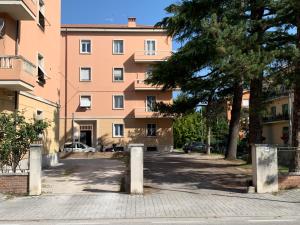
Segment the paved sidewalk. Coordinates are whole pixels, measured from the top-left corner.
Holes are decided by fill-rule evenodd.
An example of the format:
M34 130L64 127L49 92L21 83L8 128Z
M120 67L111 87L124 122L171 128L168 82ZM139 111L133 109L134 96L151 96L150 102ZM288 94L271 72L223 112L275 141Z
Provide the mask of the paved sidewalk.
M145 176L145 196L134 196L113 192L84 192L69 194L45 194L39 197L25 197L9 199L0 203L0 221L66 220L79 220L125 219L164 218L237 218L245 217L249 218L268 217L274 218L299 216L300 208L300 190L293 190L281 192L276 195L268 194L250 194L242 193L246 186L245 182L249 175L249 171L239 166L240 162L227 162L219 158L209 158L197 155L159 154L146 155L145 164L146 169ZM95 174L91 173L91 180Z
M0 204L0 221L31 220L76 220L93 219L126 218L130 219L143 218L200 218L243 217L270 217L293 216L299 216L300 208L300 190L294 190L275 195L239 194L229 193L225 195L213 194L197 194L182 192L176 192L164 191L142 196L133 196L116 193L107 193L83 195L46 195L39 197L27 197L10 199Z

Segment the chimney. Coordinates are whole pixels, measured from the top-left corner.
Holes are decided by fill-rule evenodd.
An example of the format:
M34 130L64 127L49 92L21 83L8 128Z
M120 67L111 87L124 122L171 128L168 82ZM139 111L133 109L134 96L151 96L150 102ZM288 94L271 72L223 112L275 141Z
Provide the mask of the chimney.
M134 17L129 17L128 20L128 27L136 27L136 18Z

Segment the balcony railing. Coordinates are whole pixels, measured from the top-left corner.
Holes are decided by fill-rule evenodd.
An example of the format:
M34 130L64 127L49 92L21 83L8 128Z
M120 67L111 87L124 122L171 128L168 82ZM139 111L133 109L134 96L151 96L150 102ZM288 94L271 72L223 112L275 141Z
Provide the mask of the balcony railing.
M135 108L134 110L134 114L135 118L174 118L170 115L164 115L156 111L157 112L153 111L148 111L147 108Z
M155 118L162 117L162 115L160 115L160 113L152 111L148 111L147 108L135 108L134 111L135 118Z
M33 90L34 87L36 82L36 66L21 56L0 56L0 87L14 90L25 91Z
M170 51L138 51L134 53L134 61L137 62L156 62L168 60L166 59L171 56L172 52Z
M279 114L275 116L272 116L272 115L264 117L263 120L264 123L269 123L281 121L288 121L290 119L288 114Z
M153 86L150 84L146 84L145 80L135 80L134 86L135 90L162 90L162 86Z
M0 1L0 13L6 13L16 20L35 20L37 8L37 0L7 0L3 1Z

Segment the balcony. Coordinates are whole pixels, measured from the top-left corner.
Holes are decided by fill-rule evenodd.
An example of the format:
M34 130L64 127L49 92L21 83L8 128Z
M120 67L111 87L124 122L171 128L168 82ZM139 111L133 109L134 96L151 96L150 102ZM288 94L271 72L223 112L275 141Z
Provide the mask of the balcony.
M4 88L17 91L32 91L36 82L36 66L32 64L32 63L20 56L0 56L0 88Z
M145 108L135 108L134 110L134 114L135 118L174 118L170 115L164 115L158 112L150 111L149 111Z
M135 108L134 110L134 114L135 118L155 118L162 117L162 115L160 113L151 111L147 111L147 109L145 108Z
M37 0L4 0L6 1L0 0L0 13L6 13L16 20L35 20L37 9Z
M158 62L168 60L166 59L172 55L171 51L150 51L152 52L146 51L138 51L134 53L134 61L137 63L147 63Z
M273 123L277 122L288 121L289 119L289 115L287 114L279 114L275 116L267 116L263 118L263 122L266 123Z
M134 89L137 91L149 91L162 90L163 87L161 86L152 86L151 84L147 84L146 85L145 80L135 80L134 85Z

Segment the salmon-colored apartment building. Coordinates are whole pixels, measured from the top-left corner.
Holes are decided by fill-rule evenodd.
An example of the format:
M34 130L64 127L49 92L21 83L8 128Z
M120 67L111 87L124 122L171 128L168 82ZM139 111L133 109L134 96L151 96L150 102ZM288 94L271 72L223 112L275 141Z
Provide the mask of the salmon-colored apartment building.
M173 141L172 118L163 117L153 110L156 102L170 103L172 99L172 90L163 91L161 87L148 85L143 82L151 73L151 69L154 64L167 58L171 55L172 41L167 35L166 31L149 26L136 25L136 18L129 18L127 25L63 25L61 30L62 34L61 40L63 73L61 85L60 136L61 144L68 141L77 140L98 148L109 147L115 144L126 149L130 143L145 143L145 149L151 150L167 151L173 149Z
M1 0L0 3L0 112L12 112L16 110L24 111L26 118L31 119L46 119L51 123L51 127L45 132L43 144L45 149L43 155L44 163L49 164L55 163L57 159L55 154L59 147L58 132L59 128L58 125L61 69L60 68L60 0Z

